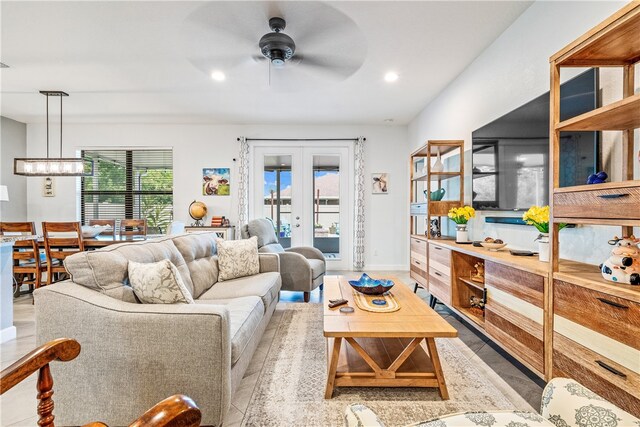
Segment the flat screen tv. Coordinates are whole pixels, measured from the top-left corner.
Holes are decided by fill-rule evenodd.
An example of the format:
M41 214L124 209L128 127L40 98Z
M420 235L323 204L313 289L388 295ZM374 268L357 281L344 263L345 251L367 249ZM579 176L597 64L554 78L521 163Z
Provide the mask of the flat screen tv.
M483 210L507 210L512 211L525 210L534 205L545 205L549 203L549 92L542 95L473 132L472 137L472 172L473 208ZM585 184L588 176L598 170L600 139L599 132L561 132L560 170L560 187ZM561 121L598 108L598 73L596 69L589 70L562 84L560 93Z

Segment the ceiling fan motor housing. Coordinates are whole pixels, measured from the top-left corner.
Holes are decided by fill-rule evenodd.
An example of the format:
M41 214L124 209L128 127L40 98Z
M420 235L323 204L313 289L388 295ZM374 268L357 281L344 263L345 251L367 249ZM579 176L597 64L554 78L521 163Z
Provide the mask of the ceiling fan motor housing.
M281 32L285 27L286 24L283 18L275 18L269 19L269 24L273 32L266 34L260 39L259 44L261 52L265 57L269 58L274 65L283 65L285 61L290 59L295 54L295 44L292 38Z

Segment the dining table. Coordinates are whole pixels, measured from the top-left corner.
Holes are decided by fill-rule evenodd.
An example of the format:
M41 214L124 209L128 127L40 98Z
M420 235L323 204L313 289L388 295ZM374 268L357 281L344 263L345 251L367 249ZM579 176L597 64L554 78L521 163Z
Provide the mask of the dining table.
M83 243L86 250L98 249L104 247L115 244L126 243L132 243L144 241L165 236L161 234L149 234L145 236L139 235L134 236L106 235L100 235L93 237L83 237ZM41 236L38 240L39 247L44 248L44 238Z

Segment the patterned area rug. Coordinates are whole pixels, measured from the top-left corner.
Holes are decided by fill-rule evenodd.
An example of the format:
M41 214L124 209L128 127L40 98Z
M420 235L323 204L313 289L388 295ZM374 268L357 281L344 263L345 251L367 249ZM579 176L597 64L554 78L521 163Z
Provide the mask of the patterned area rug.
M474 354L458 339L436 339L437 344L451 400L442 401L436 389L402 388L336 388L333 399L324 400L326 377L325 339L322 332L322 304L282 304L283 314L243 421L243 426L342 426L345 407L352 403L364 403L377 413L387 427L404 425L450 413L475 410L532 410L534 409L501 379L479 358L470 359Z

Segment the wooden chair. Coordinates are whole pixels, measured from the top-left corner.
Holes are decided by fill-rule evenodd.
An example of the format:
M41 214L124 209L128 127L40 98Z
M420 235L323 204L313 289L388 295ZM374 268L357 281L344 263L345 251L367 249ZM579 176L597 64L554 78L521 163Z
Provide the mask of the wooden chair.
M120 237L137 236L147 236L147 223L146 219L122 219L120 222Z
M67 274L67 272L63 265L63 262L65 258L76 253L84 251L84 246L82 236L81 226L79 222L43 222L42 224L47 262L47 285L54 282L54 275ZM59 236L52 236L51 233L69 233L69 235Z
M79 355L81 348L79 343L73 339L61 338L49 342L39 347L0 372L0 394L3 394L38 370L38 376L36 385L38 393L37 397L39 401L37 411L39 417L38 426L43 427L54 427L53 377L52 377L49 364L53 361L71 361ZM200 425L201 417L201 412L194 402L189 397L182 395L175 395L161 401L132 423L129 427L194 427ZM108 427L102 422L92 422L83 427Z
M116 220L114 219L91 219L88 221L88 225L91 226L97 225L100 226L109 226L111 227L110 231L106 230L100 233L100 234L105 235L110 235L115 238L116 230Z
M41 286L42 273L46 271L46 263L41 262L37 240L27 240L25 241L16 241L13 246L13 261L14 295L19 294L20 286L27 283L32 290ZM0 235L7 233L18 233L26 235L36 235L35 223L31 222L0 222Z

